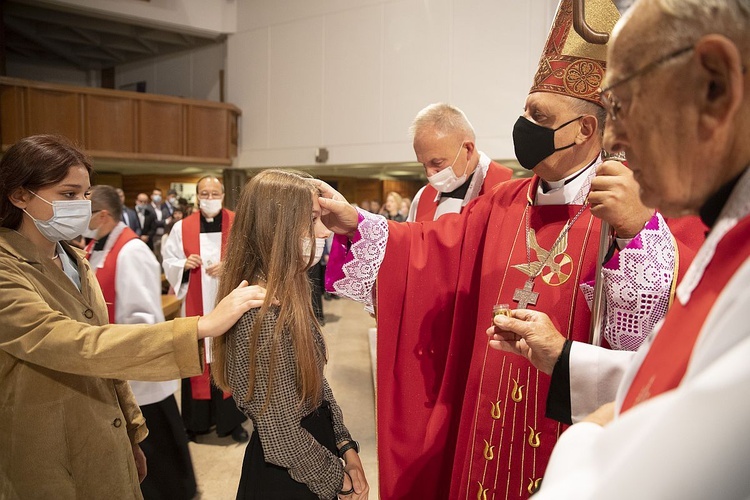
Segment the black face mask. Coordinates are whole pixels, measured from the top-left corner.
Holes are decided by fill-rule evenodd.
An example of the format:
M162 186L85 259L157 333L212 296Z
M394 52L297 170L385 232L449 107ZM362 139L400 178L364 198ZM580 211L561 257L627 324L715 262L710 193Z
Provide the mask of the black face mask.
M531 170L536 167L539 163L556 152L567 149L577 144L574 142L569 145L559 148L555 148L555 132L571 123L584 117L580 116L565 123L554 129L547 128L534 123L522 116L520 116L514 126L513 133L513 137L515 153L518 160L522 167Z

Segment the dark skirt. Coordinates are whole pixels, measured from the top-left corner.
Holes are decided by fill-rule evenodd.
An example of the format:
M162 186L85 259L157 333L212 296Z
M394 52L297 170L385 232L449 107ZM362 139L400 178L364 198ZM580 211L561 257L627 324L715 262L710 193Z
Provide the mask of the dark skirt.
M237 500L317 500L318 496L311 491L307 486L292 479L286 468L265 462L263 449L257 431L254 431L246 450L243 462L241 478L237 495ZM319 408L301 420L301 426L311 434L317 441L330 450L333 454L337 456L337 449L330 408L328 401L324 401Z
M141 410L146 420L150 435L139 444L147 459L147 476L141 484L141 490L146 500L190 500L196 495L196 481L185 432L175 398L172 394L171 396L159 402L142 406Z
M238 426L242 424L247 418L237 407L233 397L223 399L223 392L211 384L211 400L200 400L192 398L192 388L189 377L182 380L181 390L182 416L185 429L189 432L201 434L209 432L212 426L216 424L216 432L220 435L228 435Z

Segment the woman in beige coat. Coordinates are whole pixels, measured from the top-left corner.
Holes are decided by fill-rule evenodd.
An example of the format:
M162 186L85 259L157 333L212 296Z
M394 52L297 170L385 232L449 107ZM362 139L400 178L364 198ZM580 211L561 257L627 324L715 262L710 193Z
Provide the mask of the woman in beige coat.
M90 187L91 164L85 156L61 136L35 136L24 139L9 149L0 162L0 405L0 499L56 499L141 498L139 480L146 476L145 458L137 445L147 434L146 425L125 379L168 380L201 374L200 338L222 335L246 311L263 303L263 291L244 282L210 313L202 318L185 318L154 325L107 325L107 309L96 279L82 255L63 242L83 233L92 213L86 195Z

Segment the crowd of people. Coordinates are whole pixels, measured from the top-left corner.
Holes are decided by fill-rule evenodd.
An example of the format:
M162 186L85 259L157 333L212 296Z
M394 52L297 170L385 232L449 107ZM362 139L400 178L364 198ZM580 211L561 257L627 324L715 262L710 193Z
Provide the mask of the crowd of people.
M750 272L750 75L750 2L746 0L637 0L622 18L611 0L589 0L594 29L612 36L607 46L586 42L573 32L572 0L561 1L521 116L511 130L517 159L532 177L511 180L511 171L477 149L475 132L462 110L445 103L430 104L416 115L410 130L416 158L429 179L410 204L396 192L355 206L327 183L293 171L268 170L255 175L242 189L236 212L225 208L222 180L208 175L197 182L198 207L191 213L174 205L175 193L139 193L134 210L124 205L122 192L108 186L90 186L91 161L63 136L30 136L13 145L0 160L0 313L3 323L0 347L0 498L192 498L197 490L186 440L212 430L247 444L237 498L367 499L369 488L354 440L323 371L328 358L322 327L321 290L365 303L377 318L377 432L381 498L697 499L750 497L748 433L743 431L750 409L742 396L750 381L750 342L744 316L750 297L745 280ZM165 323L159 300L162 271L183 306L181 317ZM81 236L87 241L82 252L67 244ZM181 378L182 416L173 396ZM252 437L240 425L247 417L253 421Z

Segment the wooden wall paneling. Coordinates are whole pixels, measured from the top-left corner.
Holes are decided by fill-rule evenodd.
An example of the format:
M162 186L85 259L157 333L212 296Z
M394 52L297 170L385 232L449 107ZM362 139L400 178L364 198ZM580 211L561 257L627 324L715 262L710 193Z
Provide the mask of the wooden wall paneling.
M108 185L117 188L122 188L123 180L123 175L119 173L115 172L101 172L95 171L92 177L92 185Z
M139 153L148 154L156 154L180 156L184 155L184 107L178 103L145 100L141 102L139 117Z
M156 175L150 174L143 174L141 175L124 175L122 178L122 188L125 194L125 201L126 205L132 208L134 206L136 197L139 193L143 192L150 196L152 191L156 184Z
M196 105L187 105L188 118L187 123L187 156L203 158L229 158L229 130L227 126L227 110L212 108Z
M97 151L117 151L131 153L136 153L134 120L135 110L134 101L113 97L94 95L84 96L85 114L88 118L85 122L86 136L86 146L90 153L95 155Z
M18 87L0 85L0 127L0 142L3 152L28 134L25 133L26 123L24 108L25 100L25 89Z
M26 115L28 120L27 125L26 135L47 134L61 134L79 145L83 144L81 121L80 96L76 93L64 92L52 90L29 88L26 94L27 98L25 105Z

